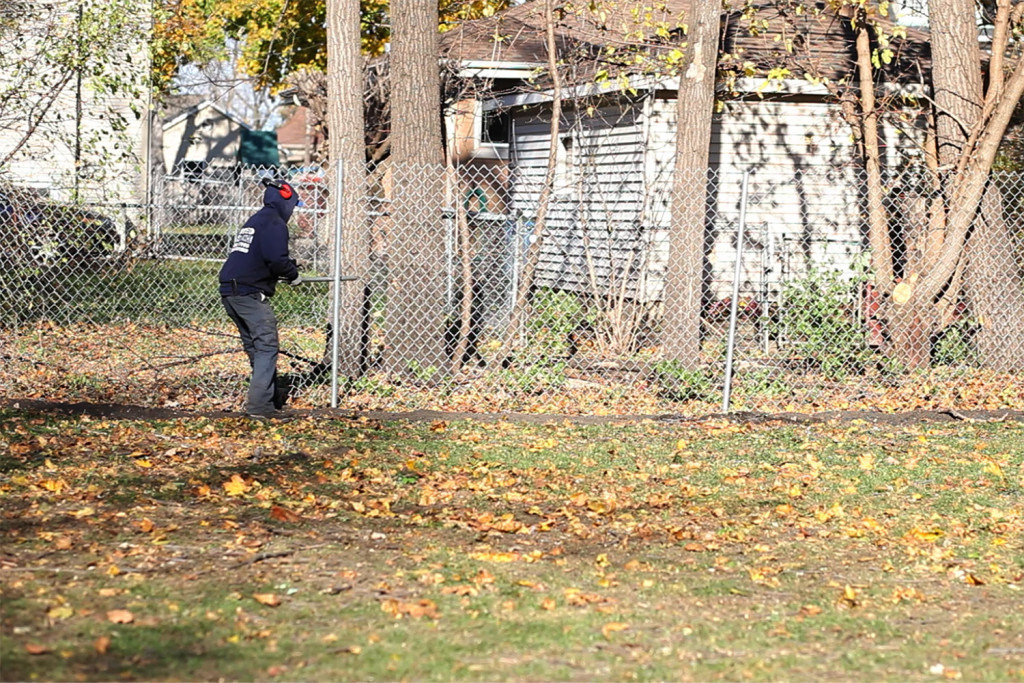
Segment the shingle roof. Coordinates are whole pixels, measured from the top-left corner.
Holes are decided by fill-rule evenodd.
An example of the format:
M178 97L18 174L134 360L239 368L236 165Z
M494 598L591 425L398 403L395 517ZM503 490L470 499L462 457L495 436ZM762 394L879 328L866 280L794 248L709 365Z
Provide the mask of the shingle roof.
M823 9L805 11L787 0L776 0L723 12L720 69L743 70L744 62L762 72L774 66L786 66L796 78L811 73L834 80L853 73L855 35L848 20ZM558 15L556 33L562 57L570 50L595 56L606 55L610 45L618 55L630 49L668 49L686 39L679 28L684 26L694 0L644 0L583 2L578 5L565 3ZM513 62L542 64L546 62L543 0L530 0L488 18L465 22L441 36L442 56L457 61ZM907 78L897 76L928 68L928 35L916 29L906 29L907 38L892 40L893 61L884 68L890 79Z

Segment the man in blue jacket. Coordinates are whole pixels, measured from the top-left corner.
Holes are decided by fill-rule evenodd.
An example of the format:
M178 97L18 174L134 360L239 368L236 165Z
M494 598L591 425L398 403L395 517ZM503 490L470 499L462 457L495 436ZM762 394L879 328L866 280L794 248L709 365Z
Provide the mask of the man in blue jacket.
M252 417L270 417L278 413L283 405L284 395L277 392L276 381L279 346L277 321L269 302L275 292L278 279L284 279L294 286L300 282L297 266L289 255L287 222L297 206L303 205L291 184L278 180L264 179L264 206L237 231L230 253L219 273L219 290L225 310L237 327L252 370L245 406L245 413Z

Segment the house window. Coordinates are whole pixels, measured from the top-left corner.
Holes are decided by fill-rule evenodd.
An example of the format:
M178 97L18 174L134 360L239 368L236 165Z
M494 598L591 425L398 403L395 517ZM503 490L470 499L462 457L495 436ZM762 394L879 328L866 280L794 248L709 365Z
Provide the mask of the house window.
M511 117L508 111L494 109L483 111L481 138L482 143L508 145L511 138Z
M179 160L176 174L183 180L190 182L199 182L202 178L207 168L208 162L204 160Z
M480 158L488 158L507 159L508 152L512 134L512 118L509 111L498 107L486 108L480 102L474 127L475 145L475 157Z

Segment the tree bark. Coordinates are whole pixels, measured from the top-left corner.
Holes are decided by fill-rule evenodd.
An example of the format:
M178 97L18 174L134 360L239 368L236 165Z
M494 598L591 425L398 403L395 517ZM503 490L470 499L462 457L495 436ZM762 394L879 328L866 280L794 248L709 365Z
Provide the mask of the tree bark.
M368 289L370 241L365 204L365 150L363 138L363 73L360 46L360 6L358 0L332 0L327 7L327 84L328 128L330 135L331 176L328 181L332 192L337 186L336 173L343 173L343 188L341 197L332 197L328 219L328 243L333 264L335 219L339 210L343 220L341 250L341 274L357 277L354 281L341 283L339 333L339 375L355 379L365 370L368 315Z
M444 343L445 317L445 220L443 214L443 168L437 35L437 4L429 0L393 0L391 7L392 31L391 53L392 177L393 181L388 292L387 297L386 366L392 372L432 381L448 371Z
M882 185L878 122L874 92L874 83L869 26L863 22L858 22L856 43L861 111L862 144L865 163L869 240L875 289L881 294L888 294L893 285L894 269L888 220L884 199L884 191Z
M548 155L545 176L538 201L538 207L533 230L519 282L508 327L499 357L501 366L507 366L516 346L518 336L527 314L527 308L545 236L547 215L550 207L556 176L562 109L562 84L555 33L554 0L544 0L545 22L545 38L548 57L548 70L552 85L552 100Z
M686 70L680 77L676 105L677 121L676 150L673 183L672 218L669 245L669 262L666 270L663 330L663 353L665 359L679 361L684 367L695 368L700 364L700 339L709 155L713 114L721 12L720 0L695 0L688 35Z
M1004 80L1001 74L991 80L987 97L983 95L981 61L972 0L933 0L930 6L932 25L933 86L936 109L937 153L940 173L946 173L944 239L936 254L930 254L920 272L910 272L901 297L894 297L892 318L894 338L905 340L898 352L910 368L925 366L931 339L943 321L940 308L955 303L959 290L960 272L973 315L981 323L977 337L982 363L994 369L1005 370L1024 368L1024 348L1016 341L1024 331L1024 295L1018 267L1010 251L1012 244L997 190L989 184L989 175L998 147L1015 107L1024 92L1024 65L1018 63L1010 77ZM1000 11L1000 17L1008 19L1008 11Z

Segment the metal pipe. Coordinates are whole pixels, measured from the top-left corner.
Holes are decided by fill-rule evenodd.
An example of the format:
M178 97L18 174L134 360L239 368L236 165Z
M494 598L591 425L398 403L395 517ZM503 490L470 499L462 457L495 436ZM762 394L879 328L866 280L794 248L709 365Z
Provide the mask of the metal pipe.
M740 204L740 213L736 239L736 257L730 314L725 372L722 413L728 413L730 409L731 394L733 374L733 361L738 313L739 284L742 276L742 259L748 192L749 171L745 171L743 177Z
M340 324L341 274L341 258L343 211L343 164L339 158L335 171L336 184L334 196L335 203L334 263L332 272L333 282L332 321L331 326L332 335L331 344L331 408L337 408L339 403L339 384L338 377L340 334L339 328Z

